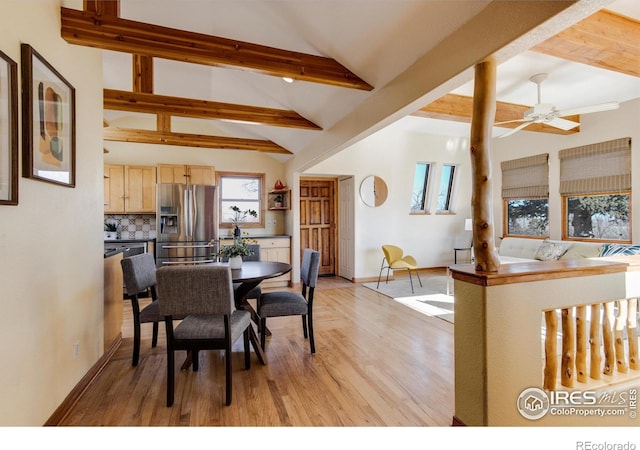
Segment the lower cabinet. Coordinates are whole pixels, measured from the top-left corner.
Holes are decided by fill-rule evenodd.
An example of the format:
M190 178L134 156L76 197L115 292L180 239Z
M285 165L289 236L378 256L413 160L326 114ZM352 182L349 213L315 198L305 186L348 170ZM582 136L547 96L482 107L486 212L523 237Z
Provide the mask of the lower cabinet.
M280 237L254 237L250 236L245 239L251 240L255 240L260 247L260 261L276 261L291 264L291 250L290 237L286 236ZM279 277L265 280L261 283L261 288L267 288L288 287L292 285L291 280L291 272ZM222 238L219 245L228 245L232 243L232 238Z
M260 246L260 259L263 261L276 261L291 264L291 252L290 237L275 237L273 238L263 238L257 239ZM261 288L282 287L287 287L291 285L291 272L286 274L272 279L264 280L261 284Z

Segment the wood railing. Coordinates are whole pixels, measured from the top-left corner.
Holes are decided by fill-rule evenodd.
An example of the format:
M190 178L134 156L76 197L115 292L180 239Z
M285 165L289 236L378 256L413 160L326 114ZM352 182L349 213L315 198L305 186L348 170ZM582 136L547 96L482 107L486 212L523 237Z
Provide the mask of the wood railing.
M561 386L573 389L575 382L587 383L588 379L601 380L603 375L627 374L629 369L640 370L638 358L638 298L613 301L544 311L545 330L544 335L544 375L543 386L545 390L555 390L559 378ZM558 319L561 323L560 334L558 328ZM558 340L562 349L558 353Z

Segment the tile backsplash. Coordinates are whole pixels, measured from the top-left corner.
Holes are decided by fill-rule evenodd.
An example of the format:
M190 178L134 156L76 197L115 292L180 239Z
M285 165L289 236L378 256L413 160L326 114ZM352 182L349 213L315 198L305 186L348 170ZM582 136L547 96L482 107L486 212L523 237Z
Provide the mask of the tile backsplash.
M156 239L156 216L153 214L104 214L104 223L116 223L117 227L117 235L118 239Z

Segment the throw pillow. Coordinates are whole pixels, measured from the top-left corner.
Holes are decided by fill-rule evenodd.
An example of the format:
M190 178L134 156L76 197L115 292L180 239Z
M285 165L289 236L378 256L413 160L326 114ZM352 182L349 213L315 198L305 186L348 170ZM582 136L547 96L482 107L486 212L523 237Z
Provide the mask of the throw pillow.
M571 248L560 258L561 260L570 259L592 258L599 257L603 249L603 245L595 245L583 244L578 242L573 244Z
M602 251L600 256L621 256L636 255L640 254L640 245L611 244L604 244Z
M534 259L542 261L557 260L571 247L572 243L556 242L552 242L548 240L544 240L536 252Z

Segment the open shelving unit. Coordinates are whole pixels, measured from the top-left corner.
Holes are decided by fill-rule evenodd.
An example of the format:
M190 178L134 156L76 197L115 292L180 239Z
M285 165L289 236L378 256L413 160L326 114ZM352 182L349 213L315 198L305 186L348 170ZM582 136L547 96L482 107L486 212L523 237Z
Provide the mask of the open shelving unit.
M267 204L269 210L287 210L291 209L291 204L290 197L291 190L286 188L281 189L268 191L268 206Z

